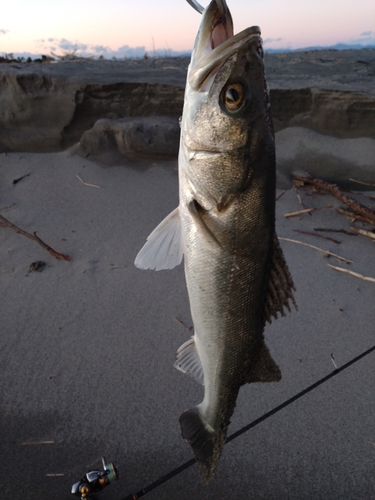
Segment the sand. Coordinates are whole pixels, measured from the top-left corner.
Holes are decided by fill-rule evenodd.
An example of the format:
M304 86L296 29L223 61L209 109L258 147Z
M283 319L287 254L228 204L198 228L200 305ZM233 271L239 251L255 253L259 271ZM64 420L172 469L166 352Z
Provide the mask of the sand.
M151 59L114 61L83 59L44 63L0 63L1 92L0 97L0 152L59 152L71 147L84 138L86 153L97 154L97 144L111 148L116 144L122 155L128 156L127 152L137 152L138 148L129 147L129 140L118 140L124 133L122 119L134 118L133 140L141 117L170 117L178 128L178 120L181 115L183 104L188 58L159 58ZM265 61L267 82L269 86L273 120L276 132L292 127L305 127L321 134L345 139L366 137L375 140L375 49L341 51L329 50L304 51L279 54L266 54ZM178 136L174 146L161 149L175 157L178 144ZM87 134L97 136L92 138L93 144L89 147ZM152 132L148 140L152 143ZM103 128L102 119L107 123Z
M71 499L70 488L89 469L99 465L102 454L117 464L121 479L96 496L100 498L119 500L162 476L192 457L192 450L180 437L178 415L201 400L202 390L196 383L173 368L175 350L192 334L173 318L192 326L182 266L170 271L153 272L137 270L132 262L150 232L178 203L177 162L105 167L66 152L41 154L13 153L0 155L0 214L27 232L34 232L55 250L69 255L72 261L57 260L38 244L8 228L0 227L1 354L1 458L0 497L5 500ZM374 379L375 353L371 354L226 446L211 485L204 487L196 464L146 495L150 499L338 499L367 499L374 497L375 421ZM341 240L341 244L298 233L294 229L309 231L319 227L349 230L350 222L331 208L292 218L284 218L284 214L302 209L294 190L289 190L277 201L277 227L279 236L305 242L354 260L350 265L299 244L281 241L296 286L298 310L266 327L266 341L284 376L279 384L252 384L241 388L229 435L334 370L332 358L339 367L374 345L374 301L375 283L333 270L328 264L336 265L375 279L374 242L368 238L337 233L318 233ZM311 194L311 190L299 192L308 207L342 206L340 202L328 195ZM29 272L30 263L43 260L47 266L40 272ZM14 185L12 180L31 174ZM370 205L375 200L357 197ZM47 441L53 443L22 445Z

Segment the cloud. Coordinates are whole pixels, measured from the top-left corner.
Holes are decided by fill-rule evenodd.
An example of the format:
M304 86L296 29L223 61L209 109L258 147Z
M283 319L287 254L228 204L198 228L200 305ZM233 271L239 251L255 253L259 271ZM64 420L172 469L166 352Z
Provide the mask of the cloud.
M0 29L0 34L4 34L4 35L8 33L10 31L5 29Z
M91 48L95 51L96 55L103 55L103 57L110 58L114 57L117 58L123 58L127 57L131 58L138 57L144 57L146 51L145 46L132 47L125 45L115 50L113 50L108 47L98 46L94 46Z
M169 48L158 48L151 51L146 51L146 46L140 46L132 47L128 45L124 45L114 50L108 46L100 45L93 45L76 41L69 40L65 38L50 38L46 39L36 39L39 52L32 54L28 52L16 53L15 57L25 57L38 58L42 55L51 55L52 52L54 56L74 55L77 57L97 58L101 57L108 59L143 58L147 53L149 57L167 57L190 56L192 51L175 51Z
M350 41L342 42L344 43L354 45L359 45L364 47L368 46L372 46L371 47L375 45L375 34L371 31L366 31L361 34L359 38L353 39L348 40Z
M125 58L144 57L146 50L144 46L132 47L125 45L115 50L114 50L107 46L101 45L91 45L77 41L73 41L63 38L48 38L47 40L43 39L36 40L44 53L50 53L51 51L59 55L63 55L66 53L75 53L76 56L87 57L98 57L102 56L106 58Z
M268 38L262 41L264 42L262 43L266 44L273 43L277 43L282 41L286 39L282 38L278 38L274 39L272 38Z

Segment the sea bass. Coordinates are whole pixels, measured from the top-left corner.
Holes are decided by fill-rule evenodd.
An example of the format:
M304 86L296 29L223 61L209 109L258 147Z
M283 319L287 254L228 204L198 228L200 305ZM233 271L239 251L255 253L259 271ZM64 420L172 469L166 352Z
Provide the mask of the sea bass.
M240 387L249 382L275 382L281 380L281 373L264 342L263 331L266 323L294 303L293 292L294 286L275 232L275 145L268 90L265 79L262 43L259 27L250 27L234 36L232 19L225 0L212 0L205 10L194 0L187 0L203 15L196 39L188 72L181 128L179 159L179 205L151 234L136 258L135 266L145 269L168 269L178 265L184 256L185 274L195 335L179 348L176 355L176 368L190 375L204 386L204 399L198 406L182 413L180 423L182 436L192 447L205 483L210 480L216 468L223 446Z

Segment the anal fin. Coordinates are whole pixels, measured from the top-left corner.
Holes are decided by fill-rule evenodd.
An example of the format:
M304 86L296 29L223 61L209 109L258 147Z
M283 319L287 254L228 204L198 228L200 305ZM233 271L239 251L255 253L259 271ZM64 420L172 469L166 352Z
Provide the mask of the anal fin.
M180 346L176 353L176 361L174 365L176 369L193 377L200 385L204 386L204 374L203 369L199 355L196 348L194 337L192 338Z

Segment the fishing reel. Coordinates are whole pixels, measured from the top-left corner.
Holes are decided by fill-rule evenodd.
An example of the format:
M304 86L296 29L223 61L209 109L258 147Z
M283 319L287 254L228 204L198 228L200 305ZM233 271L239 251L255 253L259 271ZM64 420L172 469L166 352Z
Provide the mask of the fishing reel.
M103 469L99 470L93 470L87 473L83 479L73 485L71 490L72 494L83 499L89 500L93 498L91 494L100 491L118 479L118 472L113 462L108 462L107 464L105 457L102 457L102 461Z

